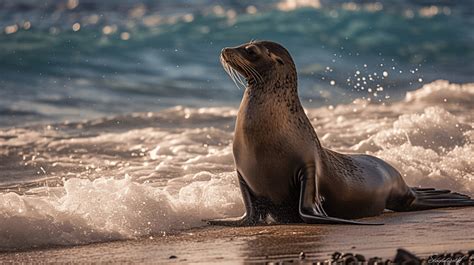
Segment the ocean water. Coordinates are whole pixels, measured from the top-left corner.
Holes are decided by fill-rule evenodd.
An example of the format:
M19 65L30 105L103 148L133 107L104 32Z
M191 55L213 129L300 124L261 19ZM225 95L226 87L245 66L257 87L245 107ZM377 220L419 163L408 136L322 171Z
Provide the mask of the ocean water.
M325 146L341 152L356 152L372 154L384 159L400 170L410 185L443 188L474 195L474 47L473 14L468 3L416 3L409 0L394 6L390 2L356 3L313 1L274 1L256 5L249 1L158 1L41 1L1 1L0 4L0 107L0 250L24 249L57 245L73 245L114 240L164 236L187 228L205 226L203 219L241 215L243 207L234 171L232 152L232 132L241 94L219 65L218 54L223 47L236 45L254 39L269 39L283 43L294 56L299 73L300 96L319 137Z
M365 2L361 5L354 2L313 0L263 1L256 5L253 1L158 1L114 0L103 1L83 0L40 1L28 0L5 0L0 2L0 62L0 126L19 126L27 124L69 120L73 121L136 112L157 111L178 105L202 107L227 105L237 107L242 91L237 90L224 73L218 59L222 47L234 46L255 39L268 39L282 43L292 54L299 70L300 94L308 106L349 102L358 97L367 96L369 88L376 90L377 84L384 88L375 100L402 99L405 91L418 88L421 84L443 79L458 83L472 82L474 65L474 15L471 1L448 2L430 1ZM353 75L358 71L366 73L368 79L358 81ZM389 75L382 79L384 71Z

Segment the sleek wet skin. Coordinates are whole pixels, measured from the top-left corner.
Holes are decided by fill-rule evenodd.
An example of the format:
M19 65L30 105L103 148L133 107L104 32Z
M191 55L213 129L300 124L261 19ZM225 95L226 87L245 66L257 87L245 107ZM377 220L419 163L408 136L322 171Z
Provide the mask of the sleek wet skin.
M445 207L474 206L474 201L467 196L445 190L409 188L398 171L382 160L372 156L360 154L341 154L322 147L313 128L304 111L298 97L296 68L290 55L286 49L277 43L265 41L247 43L237 47L222 49L221 60L224 67L234 80L247 86L240 106L235 128L233 147L235 163L246 210L244 217L232 219L210 220L209 224L236 226L254 225L265 222L268 216L280 223L304 222L309 223L369 224L346 219L351 219L379 215L386 209L397 211L411 211Z

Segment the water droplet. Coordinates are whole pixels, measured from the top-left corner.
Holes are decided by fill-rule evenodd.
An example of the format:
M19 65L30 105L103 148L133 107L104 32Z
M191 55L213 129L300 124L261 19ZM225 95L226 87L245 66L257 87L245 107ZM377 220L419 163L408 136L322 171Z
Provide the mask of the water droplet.
M246 12L250 14L254 14L258 12L257 8L255 6L251 5L246 8Z
M79 31L81 27L80 23L74 23L72 27L73 31L77 32L78 31Z
M31 28L31 22L29 21L25 21L23 24L23 29L28 30Z
M7 26L4 28L4 32L7 34L11 34L17 32L18 30L18 25L14 24L14 25Z
M79 5L79 0L68 0L67 3L67 8L71 10L75 8Z
M121 39L124 40L129 40L130 38L130 34L127 32L122 32L120 36Z

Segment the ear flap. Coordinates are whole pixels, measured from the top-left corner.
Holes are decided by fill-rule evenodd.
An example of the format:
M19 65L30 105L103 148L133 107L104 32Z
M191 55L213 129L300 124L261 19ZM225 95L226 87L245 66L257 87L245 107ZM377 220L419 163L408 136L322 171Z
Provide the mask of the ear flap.
M273 53L269 53L269 56L275 61L281 65L284 65L284 61L278 56Z

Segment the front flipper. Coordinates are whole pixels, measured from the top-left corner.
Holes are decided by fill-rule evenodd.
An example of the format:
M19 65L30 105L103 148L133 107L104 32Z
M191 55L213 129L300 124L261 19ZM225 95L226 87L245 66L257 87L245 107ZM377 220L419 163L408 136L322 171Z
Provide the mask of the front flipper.
M299 204L299 214L302 219L305 223L312 224L341 224L364 225L384 225L381 223L367 223L343 219L332 217L327 216L319 201L315 201L319 194L316 193L315 174L316 174L314 169L307 169L300 172L299 180L301 184Z
M250 189L245 181L242 177L239 172L237 172L238 176L239 184L243 198L244 203L246 212L243 217L234 218L216 219L210 220L206 220L207 223L211 225L230 226L253 226L259 223L262 216L262 213L257 206L256 200L255 196L251 193Z
M209 225L228 226L236 227L243 226L253 226L257 224L257 222L256 222L250 218L248 218L246 214L244 216L235 218L214 219L210 220L206 220L206 221Z

